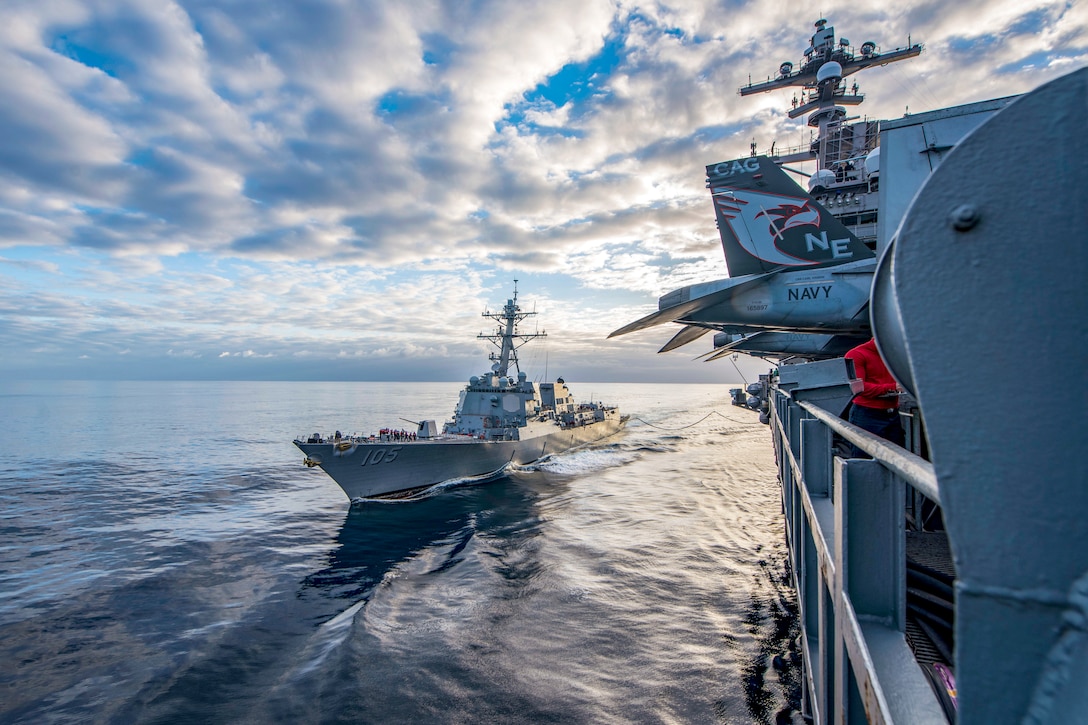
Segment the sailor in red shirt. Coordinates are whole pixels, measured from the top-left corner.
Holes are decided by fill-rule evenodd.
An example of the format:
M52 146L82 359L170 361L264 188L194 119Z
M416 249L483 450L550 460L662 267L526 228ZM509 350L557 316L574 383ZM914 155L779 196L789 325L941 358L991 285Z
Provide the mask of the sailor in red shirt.
M864 389L854 397L848 420L853 424L901 446L905 440L898 412L898 385L888 370L878 351L874 339L870 340L850 350L844 357L853 361L855 376L864 382Z

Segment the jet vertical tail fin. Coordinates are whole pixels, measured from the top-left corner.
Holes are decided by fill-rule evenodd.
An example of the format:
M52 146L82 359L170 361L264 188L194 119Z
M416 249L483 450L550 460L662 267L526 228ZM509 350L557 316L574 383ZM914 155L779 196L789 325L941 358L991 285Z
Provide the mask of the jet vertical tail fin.
M753 156L706 166L707 176L730 277L762 273L777 269L814 268L875 257L874 253L825 208L788 176L785 171L766 156Z

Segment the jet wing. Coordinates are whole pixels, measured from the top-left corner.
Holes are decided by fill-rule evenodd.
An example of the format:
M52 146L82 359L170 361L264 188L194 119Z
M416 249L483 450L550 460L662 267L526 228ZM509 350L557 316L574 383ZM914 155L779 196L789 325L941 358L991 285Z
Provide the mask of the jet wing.
M687 325L680 330L672 339L657 352L662 353L671 351L689 343L701 337L712 330L711 328L695 325Z
M608 339L668 322L672 322L700 309L711 306L719 301L723 301L728 298L729 289L713 293L705 297L676 305L660 310L616 330L609 334Z
M754 276L740 283L694 299L662 309L616 330L608 335L608 339L668 322L672 322L683 318L697 311L709 308L726 301L740 289L764 279L777 271L777 270Z

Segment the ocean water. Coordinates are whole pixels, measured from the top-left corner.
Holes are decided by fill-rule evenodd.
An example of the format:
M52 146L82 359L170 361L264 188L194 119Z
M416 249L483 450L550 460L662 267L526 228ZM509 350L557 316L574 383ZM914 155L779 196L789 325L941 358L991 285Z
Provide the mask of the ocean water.
M307 469L290 441L301 433L374 430L405 425L398 419L449 418L461 384L158 382L3 382L0 393L0 722L215 723L799 723L795 602L787 580L781 509L768 430L753 413L731 407L726 385L570 384L576 397L617 403L633 417L626 432L603 445L557 456L489 482L450 484L416 501L353 505L320 469Z

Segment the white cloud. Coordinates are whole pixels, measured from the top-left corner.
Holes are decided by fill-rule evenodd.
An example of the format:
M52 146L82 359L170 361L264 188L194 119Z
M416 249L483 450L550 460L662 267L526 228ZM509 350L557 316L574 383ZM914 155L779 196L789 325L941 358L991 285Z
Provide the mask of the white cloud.
M753 139L762 148L806 142L807 127L785 119L791 91L741 99L736 88L774 72L781 60L797 61L816 20L810 6L798 1L744 8L693 0L644 6L604 0L560 0L545 4L479 2L272 4L251 0L226 5L209 0L9 1L0 41L0 179L0 309L11 315L0 335L7 348L47 329L57 342L47 349L81 349L134 361L154 354L195 364L222 357L233 362L354 360L478 357L479 311L506 295L513 276L554 287L548 325L577 339L548 345L580 351L643 312L665 291L726 274L703 173L704 164L744 155ZM928 49L920 58L859 75L868 115L879 118L1018 93L1088 61L1088 10L1081 4L972 0L953 6L918 1L895 6L868 0L822 8L855 45L870 38L886 48L922 40ZM562 88L562 78L597 70L585 87ZM615 341L617 351L650 343Z

